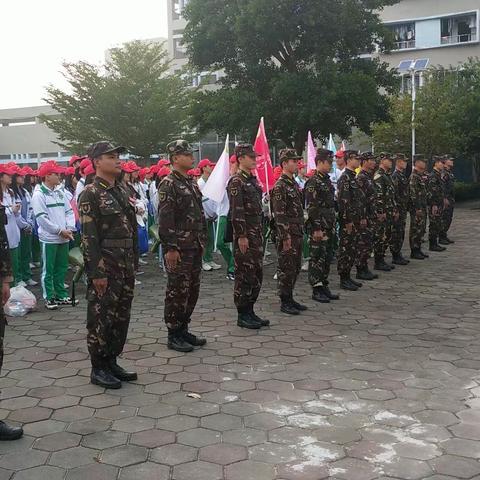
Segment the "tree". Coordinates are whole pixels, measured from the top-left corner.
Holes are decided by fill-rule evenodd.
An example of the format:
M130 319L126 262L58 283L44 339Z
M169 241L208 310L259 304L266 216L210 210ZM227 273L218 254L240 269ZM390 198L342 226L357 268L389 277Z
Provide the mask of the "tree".
M265 116L268 133L301 152L304 148L307 131L311 130L315 137L325 137L332 131L346 138L354 125L369 133L371 123L386 118L388 107L387 94L392 92L396 83L392 72L378 60L362 58L360 54L373 52L376 43L382 50L391 44L391 35L381 23L376 12L386 5L397 3L398 0L325 0L319 1L276 0L190 0L186 12L188 23L183 36L191 64L197 70L221 70L225 73L220 90L198 93L192 109L193 123L201 134L212 129L222 135L233 132L252 135L261 115Z
M180 76L168 74L169 66L168 55L163 46L159 44L136 41L126 44L121 48L111 49L111 58L101 67L84 62L64 64L64 74L70 86L71 94L53 86L47 87L47 96L44 100L62 115L44 118L45 124L57 133L60 140L58 144L69 151L76 152L84 152L86 146L101 139L108 139L115 143L126 146L131 154L139 158L147 159L153 154L162 152L168 142L185 131L188 115L188 106L191 95Z

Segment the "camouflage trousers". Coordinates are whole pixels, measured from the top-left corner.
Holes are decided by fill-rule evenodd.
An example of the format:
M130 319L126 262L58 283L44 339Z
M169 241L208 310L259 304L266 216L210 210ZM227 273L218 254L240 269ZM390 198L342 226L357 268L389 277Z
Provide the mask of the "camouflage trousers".
M409 238L409 242L411 250L420 249L422 244L422 240L424 236L426 231L427 217L427 212L424 208L421 215L417 216L415 210L410 211L410 221Z
M338 260L337 267L338 274L342 277L349 276L352 268L355 262L358 251L358 241L360 233L360 225L354 224L351 232L349 233L344 225L340 225L339 238L339 245L337 255Z
M174 271L167 270L167 285L164 310L164 318L167 329L174 330L180 329L189 324L199 296L201 271L202 267L202 249L197 249L185 250L180 253L181 260Z
M235 272L234 295L234 302L239 313L245 313L254 305L258 298L261 288L263 280L263 244L262 227L260 226L249 232L248 236L249 242L249 247L245 254L241 252L238 246L238 238L234 238L234 256Z
M333 236L335 235L335 231L333 230L327 233L328 239L317 242L313 240L311 233L309 239L310 253L310 257L308 269L308 276L309 282L312 287L323 286L327 286L329 273L334 252L334 243Z
M293 292L301 267L302 257L303 237L297 236L291 236L291 249L287 251L283 251L283 243L281 240L277 240L276 244L278 257L277 278L277 285L278 295L281 297L290 298L293 296Z
M429 237L430 241L437 241L439 236L443 229L443 208L439 207L438 213L435 216L432 211L432 207L429 207Z
M374 255L375 259L383 259L385 256L387 250L391 244L393 227L393 218L388 215L385 221L377 221L376 224L374 239Z
M443 221L442 228L440 236L444 238L446 237L451 225L452 221L453 221L454 207L454 200L450 198L450 204L446 207L444 208L443 215Z
M131 306L134 294L134 277L108 277L108 285L105 294L100 297L97 293L91 280L88 285L87 294L88 303L87 310L87 343L93 367L101 367L106 360L117 357L122 353L127 337L130 319Z
M400 254L404 243L406 226L407 216L407 211L400 211L398 220L393 220L392 236L390 248L392 255L396 255Z
M363 268L368 267L368 260L370 259L373 249L374 243L374 239L376 224L373 218L368 220L368 224L366 228L360 230L359 233L357 247L357 251L356 266L362 269Z

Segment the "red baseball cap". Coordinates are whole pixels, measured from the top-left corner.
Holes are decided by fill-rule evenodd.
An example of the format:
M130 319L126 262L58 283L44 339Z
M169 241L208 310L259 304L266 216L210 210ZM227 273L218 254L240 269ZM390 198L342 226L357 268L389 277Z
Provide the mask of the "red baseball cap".
M95 173L95 170L92 164L90 163L83 171L84 175L87 176Z
M86 157L84 157L80 164L79 168L81 173L85 174L84 171L87 167L92 165L92 162L90 158Z
M216 165L211 160L207 159L202 159L199 163L197 167L199 169L205 168L205 167L209 166L213 167Z
M234 153L234 155L231 155L229 160L230 164L235 164L237 161L237 157Z
M142 169L133 161L128 161L130 162L126 162L129 164L131 171L132 172L139 171Z
M67 167L64 169L64 173L67 175L74 175L75 173L75 168L73 167Z
M160 167L160 168L171 164L170 160L161 158L157 163L158 167Z
M73 164L79 161L81 161L86 158L86 156L82 156L74 155L70 158L69 163L70 168Z
M162 177L167 176L171 173L170 169L166 167L163 167L159 169L157 173L157 176Z
M344 151L342 150L340 150L336 152L335 157L338 158L343 158L344 156Z
M11 167L10 165L4 164L5 165L0 165L0 174L6 174L11 176L12 175L16 173Z
M195 168L188 171L187 174L194 177L198 176L202 176L201 175L200 169L196 168Z
M49 160L49 161L43 163L38 170L38 176L43 177L47 175L54 174L54 173L59 174L63 173L64 169L53 160Z
M30 166L26 166L22 168L23 172L23 175L34 175L35 173L33 172L35 172Z

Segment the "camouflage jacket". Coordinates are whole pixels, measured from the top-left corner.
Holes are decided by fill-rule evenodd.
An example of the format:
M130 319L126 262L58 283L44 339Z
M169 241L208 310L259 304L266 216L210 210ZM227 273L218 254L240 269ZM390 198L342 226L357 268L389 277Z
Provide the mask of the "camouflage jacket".
M346 168L344 172L338 181L337 186L339 221L343 224L353 223L358 224L361 220L366 219L366 196L359 186L356 177L355 171Z
M303 196L297 182L283 173L276 183L271 193L272 211L275 220L278 239L282 241L293 236L303 236L304 224L303 201Z
M13 281L10 256L9 246L5 228L5 226L7 223L7 218L4 206L0 206L0 280L3 282L9 282Z
M402 212L407 212L409 203L409 192L408 194L409 181L405 173L399 170L395 170L391 177L392 178L395 190L395 196L396 202L398 209Z
M408 190L409 202L409 208L416 210L426 209L427 205L427 193L425 183L422 176L418 174L414 169L410 178Z
M165 253L169 250L192 250L203 248L206 244L206 237L207 227L202 202L202 195L196 183L191 179L174 170L159 184L158 197L159 207L158 214L159 236Z
M97 176L92 183L86 186L80 197L79 213L82 230L82 241L85 269L88 279L95 279L113 277L133 277L138 259L137 236L137 225L134 207L130 203L129 196L124 187L118 183L112 185Z
M331 232L335 226L335 190L328 174L322 174L317 171L312 177L310 177L305 185L304 191L305 203L307 208L309 229L313 232L320 230L323 232Z
M262 192L261 188L258 184L256 177L241 170L237 174L233 175L228 184L227 189L230 205L230 216L235 237L246 237L249 232L257 229L262 223Z
M429 206L438 206L443 207L445 195L445 185L442 179L442 173L439 171L434 169L430 174L427 181L427 197Z
M391 175L381 168L379 168L374 175L374 181L376 194L375 207L377 214L386 214L392 216L396 210L395 189Z
M367 217L371 219L372 218L376 218L376 208L375 210L376 194L375 185L373 179L373 174L368 172L364 170L360 170L356 178L358 185L365 195L366 199L366 203Z
M448 200L452 203L454 201L455 197L454 193L455 177L452 171L448 170L445 168L442 174L442 178L444 182L445 188L445 195Z

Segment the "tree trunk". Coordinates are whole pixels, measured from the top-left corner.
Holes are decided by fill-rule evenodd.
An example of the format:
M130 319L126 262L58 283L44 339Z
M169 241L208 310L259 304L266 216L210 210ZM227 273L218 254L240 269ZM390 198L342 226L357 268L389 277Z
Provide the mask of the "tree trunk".
M298 155L302 155L305 149L307 138L308 135L306 131L301 131L296 133L294 142L296 151Z

